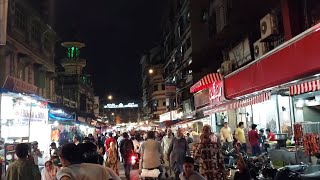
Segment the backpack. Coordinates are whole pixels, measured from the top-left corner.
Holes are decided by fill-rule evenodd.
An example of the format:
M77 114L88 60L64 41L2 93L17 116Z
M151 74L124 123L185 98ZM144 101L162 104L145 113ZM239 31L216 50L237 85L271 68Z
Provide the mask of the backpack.
M128 156L132 154L133 150L132 142L130 140L126 139L124 141L122 153L124 153L121 155L126 156Z

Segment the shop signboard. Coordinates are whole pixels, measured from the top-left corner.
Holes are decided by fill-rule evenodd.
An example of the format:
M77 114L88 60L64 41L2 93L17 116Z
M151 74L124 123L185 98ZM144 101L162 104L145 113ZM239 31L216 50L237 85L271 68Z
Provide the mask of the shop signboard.
M50 120L67 121L75 120L75 114L73 113L69 113L59 108L50 108L49 111L49 118Z
M30 123L45 123L48 119L48 109L42 108L41 108L34 107L30 109L26 108L16 108L14 109L17 122L16 120L15 124L28 124L30 120ZM30 116L31 114L31 118Z
M226 100L224 94L224 92L223 81L218 81L213 83L211 84L213 85L209 86L209 100L211 105L218 105L222 103Z
M173 83L166 83L165 86L165 92L166 96L175 96L176 92L176 85Z
M114 104L110 104L104 105L105 110L106 109L116 109L120 108L118 109L125 108L138 108L139 106L138 104L132 103L124 104L122 103L116 104L112 103Z
M160 122L168 121L171 120L171 112L167 112L165 113L160 115L160 119L159 117Z
M177 113L179 112L176 110L168 112L167 112L163 114L160 115L160 122L175 120L180 119L182 117L183 113L181 112Z
M196 109L204 106L209 104L210 103L209 98L209 91L208 89L204 89L204 90L198 92L194 94L194 104Z

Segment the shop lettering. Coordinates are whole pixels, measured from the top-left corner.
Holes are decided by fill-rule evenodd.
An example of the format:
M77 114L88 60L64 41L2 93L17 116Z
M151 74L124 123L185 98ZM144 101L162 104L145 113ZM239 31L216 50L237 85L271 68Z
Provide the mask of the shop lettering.
M48 118L48 113L46 109L31 109L31 113L30 114L30 110L24 109L20 109L15 112L15 115L19 118L24 121L29 121L29 120L33 122L43 122L47 120Z
M115 104L110 104L104 105L105 110L106 109L109 108L113 109L111 108L137 108L138 106L138 104L133 103L129 103L125 105L122 103L121 103L117 105Z
M220 103L221 99L220 99L222 96L222 82L218 82L220 83L213 83L211 87L209 89L209 97L210 101L212 104L216 104Z

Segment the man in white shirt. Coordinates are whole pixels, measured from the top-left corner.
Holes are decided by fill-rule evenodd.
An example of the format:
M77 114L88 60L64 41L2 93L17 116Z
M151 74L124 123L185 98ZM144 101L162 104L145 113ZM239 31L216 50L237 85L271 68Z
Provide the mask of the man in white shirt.
M141 157L139 167L140 165L139 170L142 171L142 169L158 169L162 172L161 164L162 158L163 160L163 155L160 142L155 140L155 135L154 131L148 131L147 134L147 141L144 142L141 146ZM162 173L161 172L159 176L160 178Z
M220 137L222 144L227 144L228 146L228 150L231 150L233 147L233 137L231 129L228 125L228 122L225 122L224 125L225 126L221 128L220 133Z
M172 134L172 130L170 129L171 128L167 129L167 135L163 137L161 144L161 145L163 152L164 157L167 157L168 155L169 148L173 138ZM164 165L166 172L165 174L167 178L169 176L168 173L170 164L169 163L168 159L166 158L164 158Z
M72 143L68 143L68 144L63 145L59 153L59 155L63 168L58 171L57 176L57 180L80 180L78 179L85 180L120 180L120 178L113 173L112 174L112 170L106 168L98 164L85 163L81 163L82 161L81 153L80 153L79 149L76 145Z

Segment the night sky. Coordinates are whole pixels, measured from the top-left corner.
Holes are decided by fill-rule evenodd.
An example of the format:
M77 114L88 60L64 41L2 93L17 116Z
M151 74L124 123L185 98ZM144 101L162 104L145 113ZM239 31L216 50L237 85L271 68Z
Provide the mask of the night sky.
M87 67L84 72L94 75L93 76L95 94L104 97L108 94L112 94L115 100L140 100L142 95L141 86L141 71L139 62L142 54L160 42L161 32L160 26L163 9L164 0L97 0L93 1L83 0L57 0L56 9L55 29L62 40L65 41L77 39L85 43L86 47L81 52L81 56L87 59ZM62 48L58 48L56 58L61 57Z

